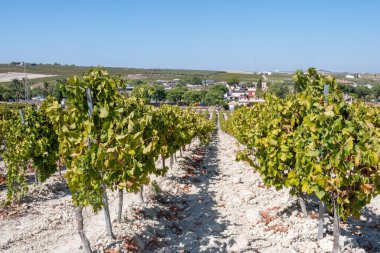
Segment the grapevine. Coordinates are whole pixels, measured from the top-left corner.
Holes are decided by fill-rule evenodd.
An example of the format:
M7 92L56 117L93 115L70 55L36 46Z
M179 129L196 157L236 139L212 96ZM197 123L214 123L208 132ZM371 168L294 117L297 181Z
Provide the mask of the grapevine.
M340 215L344 219L352 215L358 217L362 208L378 193L380 179L379 166L380 144L380 131L377 110L361 102L357 102L351 105L345 102L341 93L337 90L335 80L330 77L320 75L312 68L307 73L299 72L295 73L295 80L303 86L304 91L284 99L269 95L265 97L266 103L254 105L250 108L240 108L227 120L224 129L235 136L239 142L245 145L246 149L238 154L238 158L246 160L260 173L265 184L280 189L284 187L289 187L292 194L300 195L305 194L314 194L332 210L338 221ZM326 84L330 85L330 93L326 96L323 91ZM334 250L337 244L334 240Z

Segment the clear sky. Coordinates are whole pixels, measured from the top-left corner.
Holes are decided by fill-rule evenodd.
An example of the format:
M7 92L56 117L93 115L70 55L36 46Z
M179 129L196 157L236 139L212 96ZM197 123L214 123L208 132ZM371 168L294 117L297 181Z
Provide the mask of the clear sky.
M149 1L139 0L104 0L100 1L94 0L0 0L0 62L21 61L41 63L57 63L65 64L157 68L176 68L226 70L292 70L314 66L318 68L336 71L369 72L380 72L380 0L243 0L153 0Z

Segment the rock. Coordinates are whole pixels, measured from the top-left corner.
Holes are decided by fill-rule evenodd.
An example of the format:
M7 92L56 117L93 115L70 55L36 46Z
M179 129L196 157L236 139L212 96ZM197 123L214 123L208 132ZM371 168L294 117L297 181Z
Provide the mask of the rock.
M291 241L289 239L285 239L285 240L281 242L281 246L285 247L283 248L287 248L291 245Z
M137 252L141 252L143 251L145 247L145 243L144 242L140 237L136 236L134 236L131 241L135 244L138 248Z
M247 235L243 234L241 235L240 235L236 238L235 239L231 239L229 242L228 252L232 251L233 252L241 252L249 246L250 242L249 243L249 238Z
M360 246L356 239L352 238L351 239L352 247L354 248L358 248Z
M256 248L266 248L272 246L272 242L267 240L262 239L260 240L261 239L254 241L253 246Z
M210 248L220 248L220 247L222 244L218 239L213 236L210 236L209 239L204 240L208 242L208 243L207 247Z
M343 252L344 251L352 251L353 248L355 248L359 247L359 244L356 239L352 238L349 238L345 236L340 236L340 246Z
M173 253L173 251L169 248L165 248L161 251L159 252L163 253Z
M249 246L250 242L249 236L245 234L244 234L237 236L236 242L239 246L240 248L244 248L248 246Z
M305 250L307 251L301 251L303 250L298 251L294 248L291 246L287 249L286 253L294 253L305 252L310 253L308 252L313 253L318 251L309 251Z
M241 178L240 177L237 177L233 178L232 182L235 184L238 184L242 182Z
M304 248L305 250L306 248L305 252L317 252L318 248L318 246L316 242L306 242L306 244Z
M175 183L174 181L166 180L162 182L161 183L160 188L164 190L173 190L171 189L175 188Z
M31 206L26 203L23 203L22 206L23 209L29 209L30 207Z
M272 220L271 222L269 222L267 226L269 227L273 227L274 226L279 225L280 221L277 219Z
M181 211L184 210L186 208L187 208L188 205L187 204L179 203L177 204L176 205L176 206L180 212Z
M155 209L151 208L150 209L146 209L142 212L144 212L144 216L148 218L155 219L157 219L157 213Z
M333 242L332 237L326 237L318 241L319 249L320 249L319 252L323 253L327 253L332 251L333 247Z
M291 215L288 219L289 222L294 224L299 222L300 219L297 217L292 215L292 217Z
M104 252L104 248L105 247L101 246L99 248L99 253L104 253L105 251Z
M251 208L252 209L247 209L246 213L245 215L248 221L255 224L256 223L261 219L261 215L259 214L259 210Z
M219 233L224 231L225 227L224 225L220 224L212 224L214 225L210 225L210 228L212 232L216 232Z
M299 242L294 242L290 247L289 249L294 249L295 251L293 252L311 252L309 253L319 252L317 253L321 252L318 248L317 242L311 241L297 241ZM331 248L330 251L328 252L331 252Z
M198 201L199 196L195 194L193 195L188 196L187 201L190 202Z
M244 199L242 198L234 197L229 199L229 204L230 204L234 206L240 206L244 201Z
M242 190L244 191L241 191L239 195L240 195L240 198L246 202L247 202L253 199L254 197L251 191L247 190Z
M182 244L186 246L190 246L195 244L198 240L198 238L197 234L191 231L187 232L182 238Z

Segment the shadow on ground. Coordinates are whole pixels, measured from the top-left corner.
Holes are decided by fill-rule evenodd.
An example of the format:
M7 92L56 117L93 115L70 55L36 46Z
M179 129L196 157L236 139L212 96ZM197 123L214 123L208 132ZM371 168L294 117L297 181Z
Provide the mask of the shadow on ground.
M199 146L191 151L191 153L183 159L179 166L184 172L183 176L171 179L176 180L179 185L179 193L175 194L164 192L157 196L153 207L141 209L145 219L155 219L159 222L153 226L148 226L142 234L138 235L141 238L146 237L146 233L150 234L149 240L146 244L144 252L226 252L226 245L221 244L218 239L223 237L223 232L228 224L221 219L215 201L215 192L209 190L210 183L219 173L218 160L217 156L218 152L218 144L219 140L217 134L213 134L211 143L204 147ZM196 194L192 189L196 188Z
M380 215L376 214L369 207L365 207L362 212L362 217L363 219L357 220L353 218L349 218L345 224L346 228L342 230L342 234L354 239L358 242L360 248L364 249L365 252L378 253L380 252Z
M347 238L354 239L358 243L357 247L365 250L365 252L374 253L380 253L380 215L373 212L371 208L365 207L362 212L362 217L358 220L351 217L346 220L348 221L341 222L341 235L346 236ZM305 200L307 204L308 215L317 221L318 215L319 201L316 196L307 196ZM333 234L333 228L332 219L333 215L332 211L325 210L325 226L327 226L327 230L326 233L332 236ZM292 205L290 205L281 212L279 212L279 215L285 214L288 216L290 216L292 212L296 211L301 212L301 211L298 201Z

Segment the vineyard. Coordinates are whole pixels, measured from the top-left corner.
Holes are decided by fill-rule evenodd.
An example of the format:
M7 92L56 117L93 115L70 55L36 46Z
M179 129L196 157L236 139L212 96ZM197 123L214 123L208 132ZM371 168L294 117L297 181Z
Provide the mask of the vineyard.
M0 137L3 142L1 148L0 195L2 202L0 213L1 232L0 249L5 252L91 252L95 250L108 253L125 252L380 252L380 201L377 196L380 192L379 156L380 152L380 109L360 102L347 104L338 90L334 78L317 74L313 68L306 73L298 72L294 76L300 92L283 99L267 95L266 102L240 108L233 113L213 110L201 113L191 109L165 105L155 108L138 99L124 97L117 92L123 81L110 75L102 69L95 69L80 77L69 78L62 88L66 104L49 98L38 108L27 104L0 104Z
M323 239L325 205L334 217L334 240L332 252L339 252L339 229L340 217L344 220L351 216L359 218L363 209L380 191L380 172L379 168L380 144L380 112L379 107L369 106L361 102L357 102L351 105L345 102L333 78L319 75L315 69L309 69L307 73L297 72L294 79L302 92L283 100L272 96L267 96L265 104L257 104L250 108L243 108L237 111L225 121L221 115L222 129L234 136L246 148L238 153L238 158L248 162L255 170L259 172L266 186L271 186L278 190L285 187L290 189L290 193L298 198L303 215L307 216L305 200L306 196L315 196L319 201L318 239Z

